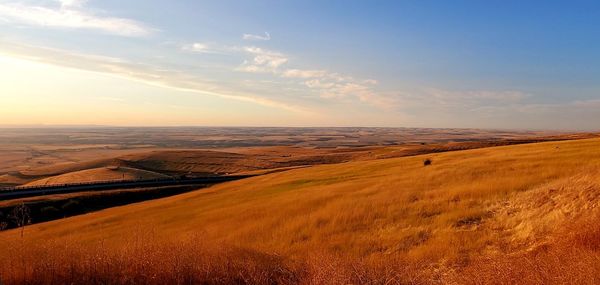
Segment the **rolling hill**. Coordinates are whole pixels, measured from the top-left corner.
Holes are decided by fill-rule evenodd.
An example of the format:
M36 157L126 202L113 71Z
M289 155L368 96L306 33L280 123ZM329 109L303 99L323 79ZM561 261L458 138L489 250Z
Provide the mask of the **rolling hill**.
M78 162L63 163L38 167L18 172L24 179L40 177L52 179L53 176L66 175L85 170L120 167L148 171L165 174L217 175L265 170L287 167L332 163L337 163L351 160L355 157L366 154L371 149L351 149L347 152L284 147L275 148L237 149L235 151L179 150L141 151L140 152L116 157Z
M26 184L23 186L35 186L59 184L77 183L81 183L99 181L137 180L147 180L154 179L169 178L170 176L150 171L137 169L128 167L114 166L110 166L106 167L102 167L76 171L41 179Z
M81 158L77 161L43 164L0 175L0 185L22 185L38 180L45 182L54 181L68 182L68 177L79 178L70 182L75 183L82 179L78 174L72 175L66 174L87 170L121 167L149 171L172 176L190 175L195 176L208 176L234 174L257 174L266 173L277 170L316 165L411 156L432 153L473 149L495 146L531 143L540 141L574 139L582 137L586 138L594 135L583 134L578 136L541 137L518 140L478 141L463 141L426 144L418 143L388 146L314 148L282 146L262 147L243 147L214 150L182 149L142 150L135 151L127 149L127 154L110 156L105 154L103 159L85 159ZM94 181L93 176L84 181ZM61 178L52 178L56 176Z
M13 230L0 233L0 272L5 280L19 282L36 280L101 283L130 278L138 278L139 283L161 283L184 280L211 283L218 280L268 284L279 283L317 284L338 283L454 283L459 284L484 282L511 283L512 278L530 284L560 283L567 280L594 283L597 277L581 273L600 273L598 214L600 202L600 139L496 147L406 157L322 165L269 174L214 186L208 189L31 226L23 231ZM563 256L562 270L550 270L557 265L551 256ZM425 158L432 161L431 166L423 166ZM26 263L18 263L17 258L26 259ZM511 272L526 272L522 277Z

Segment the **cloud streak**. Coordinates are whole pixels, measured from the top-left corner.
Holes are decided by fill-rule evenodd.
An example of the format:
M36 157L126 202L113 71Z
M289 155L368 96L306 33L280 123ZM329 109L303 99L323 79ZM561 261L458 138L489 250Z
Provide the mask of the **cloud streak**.
M211 43L208 43L197 42L189 44L185 44L180 48L184 51L195 53L206 54L226 54L228 53L226 49L225 48L221 48Z
M190 93L213 96L234 100L252 103L302 114L311 113L301 107L251 94L224 89L207 83L203 83L201 79L187 73L130 62L119 58L77 53L63 50L30 46L17 44L9 44L0 42L0 53L10 57L47 64L93 72L97 72L154 86Z
M287 78L300 78L304 79L311 78L317 78L325 76L327 72L323 70L311 70L291 69L286 69L281 75L282 77Z
M156 30L134 20L123 18L98 16L91 12L84 9L85 1L77 0L61 0L59 7L53 7L26 5L18 3L4 3L0 4L0 16L9 22L13 22L35 26L54 28L79 29L95 30L105 33L128 37L144 37L153 34Z
M243 34L242 39L246 40L263 41L268 41L271 39L271 35L267 32L265 32L264 35L247 34Z

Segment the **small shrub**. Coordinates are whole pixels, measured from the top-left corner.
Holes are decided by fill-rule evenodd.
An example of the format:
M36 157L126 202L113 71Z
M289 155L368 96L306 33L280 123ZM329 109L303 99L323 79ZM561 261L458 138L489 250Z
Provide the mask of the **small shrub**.
M432 164L432 160L430 159L425 159L423 162L424 166L428 166Z

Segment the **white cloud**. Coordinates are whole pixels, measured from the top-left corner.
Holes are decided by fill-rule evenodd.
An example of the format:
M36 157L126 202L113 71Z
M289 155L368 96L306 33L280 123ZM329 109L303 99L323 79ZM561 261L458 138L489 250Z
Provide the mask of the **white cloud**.
M304 83L309 87L318 90L319 90L321 98L332 99L350 99L355 98L362 102L363 102L380 109L389 110L396 108L399 101L396 98L379 94L371 89L370 86L353 81L349 81L341 83L337 83L330 81L312 80Z
M267 32L265 32L265 36L261 35L247 34L243 34L242 38L245 40L257 40L268 41L271 39L271 35Z
M208 45L200 43L195 43L190 46L191 50L199 52L204 52L208 50Z
M151 35L155 30L146 26L139 22L130 19L122 18L98 16L91 12L83 9L86 1L76 0L60 0L60 7L35 6L16 3L4 3L0 4L0 16L12 22L37 26L57 28L82 29L97 30L106 33L131 37L141 37Z
M326 75L326 71L322 70L309 70L291 69L287 69L282 73L282 77L289 78L317 78L322 77Z
M182 50L195 53L216 54L224 54L226 53L226 49L214 45L214 44L210 43L206 43L196 42L197 43L186 44L182 46Z
M253 59L244 61L244 63L239 67L235 70L246 72L258 73L262 73L269 72L276 73L278 68L284 64L288 62L288 58L281 53L260 48L256 47L244 47L242 50L253 55Z
M284 64L289 60L286 58L281 56L265 55L257 55L254 59L254 64L266 66L273 68L277 68L283 64Z
M325 83L318 79L312 79L314 80L309 80L305 82L305 85L310 88L317 89L328 89L333 87L336 85L333 83Z
M81 7L88 1L86 0L59 0L61 7L65 8L74 7Z

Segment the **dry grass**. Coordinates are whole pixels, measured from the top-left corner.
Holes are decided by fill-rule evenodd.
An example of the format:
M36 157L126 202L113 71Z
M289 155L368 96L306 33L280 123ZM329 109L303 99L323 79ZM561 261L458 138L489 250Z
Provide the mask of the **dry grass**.
M100 241L92 246L82 246L73 241L52 242L22 249L19 245L6 252L20 257L3 264L3 279L6 284L196 284L387 284L426 283L425 279L413 267L402 260L386 263L366 261L319 252L308 253L303 260L293 260L275 253L265 253L225 245L206 242L202 236L190 237L176 242L152 239L153 234L139 233L124 240L119 248L108 247Z
M155 172L138 169L127 167L102 167L98 168L95 168L71 172L59 175L41 179L25 184L25 186L33 186L59 184L76 183L81 183L99 181L135 180L169 178L169 176Z
M555 240L530 250L507 254L502 254L491 256L483 256L475 260L466 267L449 275L444 281L448 283L461 284L600 284L600 217L596 212L560 229L558 234L553 236Z
M428 155L435 163L423 168L423 156L327 165L287 171L215 186L210 189L159 200L105 210L95 213L27 227L22 241L15 230L0 234L0 269L7 283L35 282L48 283L152 283L156 280L171 283L263 283L337 284L434 283L509 283L519 279L531 284L561 283L577 275L581 283L592 283L596 280L586 274L598 273L598 243L593 230L577 249L569 252L569 259L561 267L557 263L573 240L562 229L587 220L588 226L576 226L573 231L599 227L590 218L597 212L600 194L599 183L600 139L568 142L557 142L483 149ZM149 262L147 268L137 263ZM108 275L109 280L95 279Z

